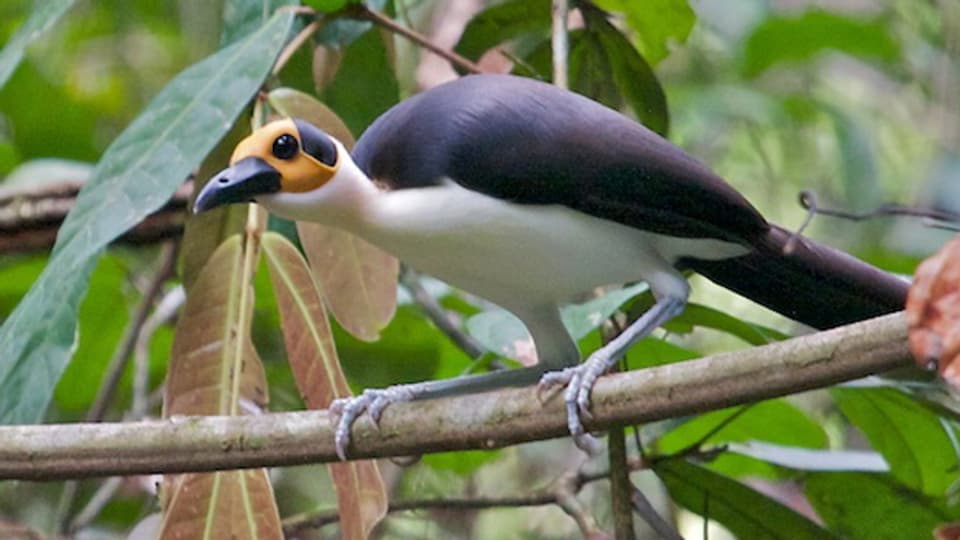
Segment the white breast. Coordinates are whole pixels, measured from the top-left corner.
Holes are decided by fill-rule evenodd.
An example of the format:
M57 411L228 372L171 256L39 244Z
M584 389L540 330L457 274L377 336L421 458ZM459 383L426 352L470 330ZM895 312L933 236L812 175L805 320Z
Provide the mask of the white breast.
M672 265L678 257L695 254L698 258L725 258L744 254L748 250L741 245L710 239L678 239L645 232L556 205L533 206L510 203L468 190L448 181L444 186L399 190L381 194L371 200L358 233L414 267L507 308L546 303L558 304L598 286L646 280L656 292L686 294L677 290L677 275Z

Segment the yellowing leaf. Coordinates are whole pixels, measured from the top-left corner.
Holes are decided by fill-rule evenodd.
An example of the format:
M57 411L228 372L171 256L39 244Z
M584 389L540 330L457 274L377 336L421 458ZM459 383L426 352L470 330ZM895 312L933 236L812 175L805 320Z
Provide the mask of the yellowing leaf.
M349 388L341 371L323 302L306 262L295 247L281 235L267 232L261 239L282 320L282 326L289 360L299 389L309 408L324 408L332 399L349 396ZM357 461L346 463L335 463L328 466L337 490L340 520L344 539L366 539L373 528L386 515L387 501L384 484L374 461Z
M359 339L370 341L377 339L380 331L393 317L396 307L396 293L399 265L396 259L380 249L345 231L313 223L297 222L298 232L312 269L323 290L327 306L343 328ZM354 141L347 127L335 113L310 95L290 89L281 88L270 92L268 102L279 112L285 115L304 119L323 129L338 139L349 149Z
M254 246L245 246L241 235L228 237L210 257L194 281L175 331L164 401L164 416L193 414L224 415L255 414L267 403L267 389L263 367L250 338L250 327L253 305L252 275L258 255ZM264 469L181 475L165 478L166 502L160 539L282 539L282 529L270 482Z

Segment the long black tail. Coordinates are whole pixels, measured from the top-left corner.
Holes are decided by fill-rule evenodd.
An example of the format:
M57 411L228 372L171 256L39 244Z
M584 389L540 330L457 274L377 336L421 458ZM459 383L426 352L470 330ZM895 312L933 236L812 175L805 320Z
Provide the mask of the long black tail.
M693 270L721 285L795 320L819 329L830 328L901 310L904 306L909 283L833 248L802 237L798 238L791 255L784 254L784 248L792 233L778 226L772 226L769 232L756 246L755 251L741 257L717 261L689 260L682 261L682 266Z

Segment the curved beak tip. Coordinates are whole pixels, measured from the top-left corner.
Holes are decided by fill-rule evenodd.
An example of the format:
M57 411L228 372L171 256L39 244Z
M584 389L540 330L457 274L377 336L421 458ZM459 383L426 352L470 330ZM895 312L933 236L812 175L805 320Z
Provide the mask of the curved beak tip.
M209 180L197 195L192 210L195 214L227 204L251 201L255 196L278 192L281 187L280 180L281 176L279 172L265 161L255 157L248 157L237 162L230 167L222 171Z

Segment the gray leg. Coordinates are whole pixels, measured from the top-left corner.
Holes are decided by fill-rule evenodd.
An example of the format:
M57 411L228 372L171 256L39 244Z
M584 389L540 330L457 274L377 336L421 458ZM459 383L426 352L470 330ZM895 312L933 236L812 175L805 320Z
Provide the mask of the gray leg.
M589 417L589 403L591 390L597 379L606 372L621 358L628 348L658 327L681 312L686 304L686 294L682 296L665 296L659 299L655 305L618 336L606 345L595 352L581 365L545 374L539 384L541 390L560 385L568 386L564 394L568 417L568 428L577 445L588 452L594 446L592 439L585 431L580 416Z
M393 386L383 389L367 389L359 396L335 400L330 407L331 412L339 417L335 435L335 445L338 456L345 461L352 423L366 410L374 422L378 422L383 410L392 403L482 392L505 387L527 386L536 383L547 371L575 365L579 360L579 353L576 346L563 326L556 305L514 312L523 320L534 340L538 352L539 364L530 367L459 377L451 379Z

